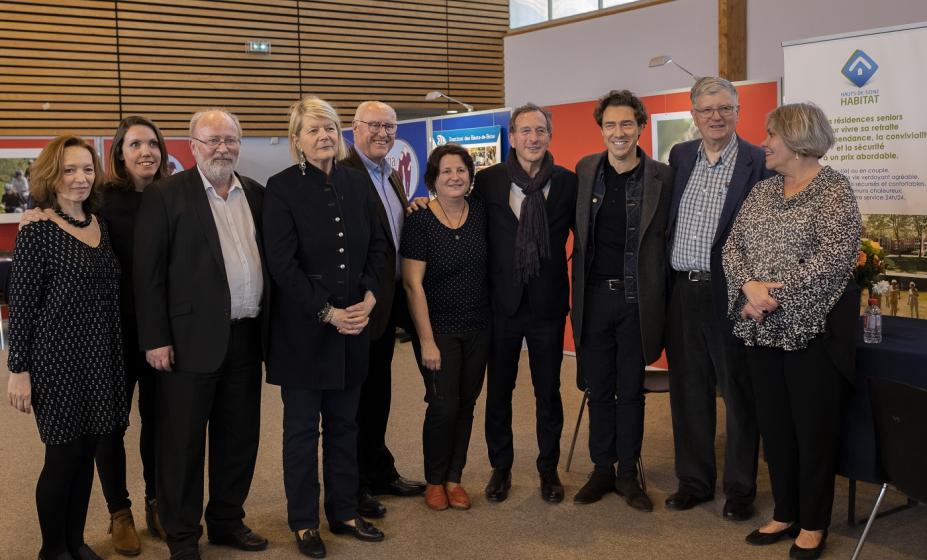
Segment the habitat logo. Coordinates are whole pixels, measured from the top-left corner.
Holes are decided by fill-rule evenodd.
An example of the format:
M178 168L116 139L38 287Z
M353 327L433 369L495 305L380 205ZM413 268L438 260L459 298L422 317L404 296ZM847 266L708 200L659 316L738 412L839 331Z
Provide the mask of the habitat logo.
M872 77L876 72L879 66L871 57L861 50L857 49L851 55L843 67L841 73L857 87L863 87Z

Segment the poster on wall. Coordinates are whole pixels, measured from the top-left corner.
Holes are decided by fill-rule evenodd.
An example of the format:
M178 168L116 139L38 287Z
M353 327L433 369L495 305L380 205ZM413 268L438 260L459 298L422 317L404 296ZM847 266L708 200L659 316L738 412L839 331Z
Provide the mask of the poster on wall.
M889 286L883 297L883 312L905 316L923 317L920 309L927 300L922 294L927 288L927 157L927 107L923 102L923 93L927 88L927 74L917 70L923 67L923 53L927 52L927 23L807 40L784 44L785 102L811 101L820 106L828 117L834 130L836 143L822 161L850 178L864 219L863 249L869 262L878 267Z
M502 147L501 143L502 129L497 126L452 130L441 130L432 132L432 140L435 147L449 143L457 143L464 147L471 154L477 172L481 170L501 162Z
M31 199L29 193L29 167L33 160L38 156L42 148L53 138L2 138L0 142L0 195L0 223L18 224L21 214L26 208L31 207ZM12 228L10 232L0 233L0 251L4 251L12 247L12 239L15 235L16 228Z
M653 114L650 121L653 151L653 158L664 163L668 163L670 150L675 144L699 138L700 134L694 122L691 112L687 111Z

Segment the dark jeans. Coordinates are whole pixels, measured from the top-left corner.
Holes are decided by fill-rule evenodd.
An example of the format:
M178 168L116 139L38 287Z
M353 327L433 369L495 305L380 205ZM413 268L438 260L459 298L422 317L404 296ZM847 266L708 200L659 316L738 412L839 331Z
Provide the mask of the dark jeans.
M804 530L823 530L829 527L833 500L837 455L839 446L840 420L842 400L847 388L847 382L834 365L822 336L813 338L806 349L788 352L780 349L752 347L746 348L747 363L755 392L759 426L763 441L764 453L768 465L775 506L773 518L781 522L797 522Z
M675 448L675 467L679 491L699 497L714 496L717 476L715 444L716 432L717 386L723 398L726 412L723 487L727 499L744 504L751 504L755 497L759 439L752 385L746 369L743 344L731 334L731 324L719 317L713 304L711 281L690 282L684 273L678 273L676 278L670 303L667 328L667 355L669 363L670 397Z
M209 502L204 513L208 531L218 533L230 532L242 527L244 515L243 505L249 491L254 471L260 431L261 375L261 337L259 320L251 319L232 325L225 362L217 371L209 373L176 371L157 373L158 432L157 443L157 495L161 522L167 534L167 541L172 554L195 547L202 532L200 520L203 515L204 471L207 425L209 437Z
M417 337L412 337L413 348L425 385L425 399L427 406L423 428L424 469L426 480L429 484L460 483L466 461L473 420L473 413L476 401L482 389L491 338L489 329L459 334L435 335L435 341L441 354L441 370L431 371L421 365L421 345Z
M561 435L563 426L563 410L560 392L560 377L563 349L565 318L553 319L535 317L528 306L525 297L516 314L510 317L496 315L494 319L491 347L488 364L485 430L490 463L495 468L511 468L514 461L512 422L512 396L515 386L523 339L527 341L529 364L535 399L536 413L536 433L539 453L535 463L539 472L556 471L559 460Z
M288 523L291 531L319 528L319 505L320 487L318 473L318 448L321 418L323 457L323 477L325 488L325 513L329 524L357 517L358 472L357 467L357 409L361 391L360 387L341 390L315 390L284 387L280 389L284 406L283 423L283 459L284 485L287 498Z
M400 311L400 307L407 306L402 286L397 284L392 310L383 335L370 341L368 375L361 388L357 419L358 434L357 439L358 450L357 455L360 488L366 490L372 485L386 484L399 478L394 458L387 446L385 440L391 404L391 366L396 342L395 337L396 316Z
M156 391L155 382L157 372L148 365L143 352L133 350L125 352L126 400L130 409L136 384L138 384L138 410L141 422L140 431L139 448L145 485L145 499L152 499L156 497L155 468L155 446L156 436L155 417L156 413L155 398ZM110 513L131 507L126 480L126 455L124 442L125 428L101 437L96 453L96 464L101 486Z
M85 436L67 443L45 446L45 462L36 486L36 504L42 539L41 556L51 559L68 552L77 559L77 551L84 543L83 535L93 481L93 459L99 437Z
M599 284L589 284L586 289L583 332L577 354L580 371L586 382L589 408L589 446L591 458L597 470L613 472L615 463L618 462L618 477L633 478L638 474L636 464L641 452L644 426L644 396L643 392L644 362L638 305L626 303L623 290L611 290Z

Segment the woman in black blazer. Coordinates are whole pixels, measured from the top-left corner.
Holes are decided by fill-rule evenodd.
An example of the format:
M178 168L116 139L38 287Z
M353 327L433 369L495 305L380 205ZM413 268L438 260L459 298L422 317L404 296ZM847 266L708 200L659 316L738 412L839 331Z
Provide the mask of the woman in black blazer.
M335 163L346 154L338 115L328 103L316 97L307 97L291 106L289 130L292 156L297 163L269 179L265 195L263 227L266 259L275 287L271 305L271 327L267 382L280 385L284 409L283 466L289 525L295 534L300 552L312 557L323 557L326 551L319 534L319 487L317 457L320 415L324 426L325 513L332 533L346 533L367 541L383 540L383 533L357 515L356 417L361 385L366 375L369 339L366 327L379 290L376 272L383 267L388 243L376 224L374 196L362 172Z

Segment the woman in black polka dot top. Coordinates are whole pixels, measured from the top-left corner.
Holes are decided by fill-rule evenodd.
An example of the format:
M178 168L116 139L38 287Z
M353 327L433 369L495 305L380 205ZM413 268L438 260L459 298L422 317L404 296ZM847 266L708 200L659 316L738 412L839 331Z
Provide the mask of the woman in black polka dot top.
M112 250L106 226L88 210L101 182L100 164L92 145L76 136L62 136L47 145L31 167L31 196L50 218L22 229L17 236L9 285L10 337L8 396L12 406L25 413L34 410L40 437L46 446L45 463L37 483L36 497L42 544L39 559L78 558L91 560L99 558L83 541L83 531L92 487L94 454L100 437L127 426L119 305L119 264Z
M428 506L438 511L450 507L465 509L470 508L470 499L460 484L471 433L475 402L481 391L490 343L490 310L487 271L486 215L479 200L468 197L474 171L473 159L465 149L453 143L435 148L427 160L425 183L435 197L427 207L406 217L400 248L403 279L415 328L413 346L425 385L425 399L428 404L423 429L425 473L427 482L425 498Z

